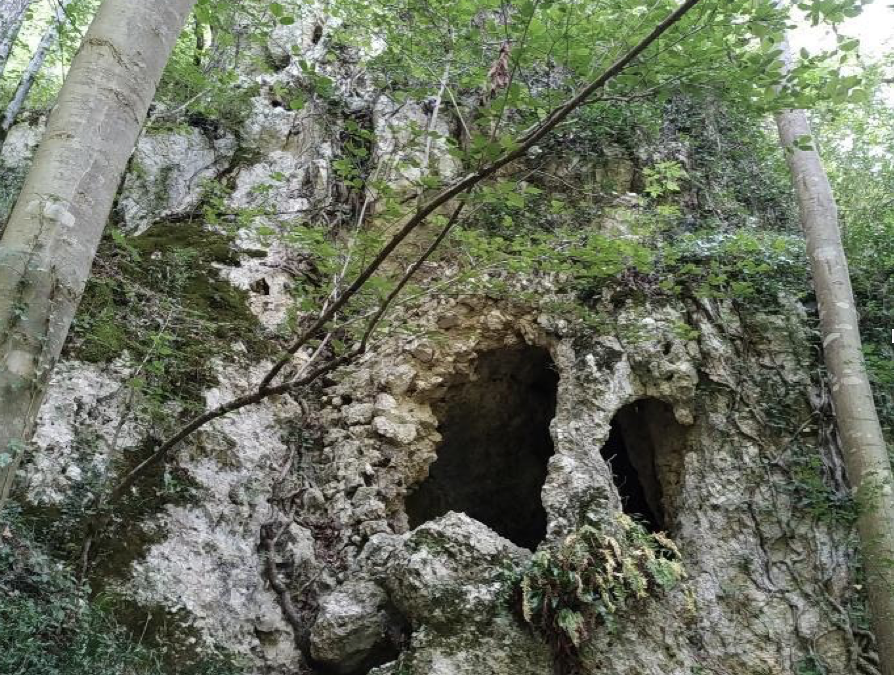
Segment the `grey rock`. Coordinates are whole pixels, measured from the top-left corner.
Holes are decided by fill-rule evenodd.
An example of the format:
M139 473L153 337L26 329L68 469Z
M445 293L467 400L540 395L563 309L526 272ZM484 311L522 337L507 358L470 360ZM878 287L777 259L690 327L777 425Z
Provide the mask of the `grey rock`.
M342 407L342 412L346 424L351 425L368 424L372 421L374 410L373 404L367 403L357 403Z
M410 443L416 439L417 435L417 430L414 424L395 422L384 416L378 416L373 419L372 424L374 430L381 436L402 444Z
M368 557L386 560L385 569L378 569L395 605L413 621L423 622L427 625L452 625L462 621L480 622L493 612L493 604L500 590L497 572L508 565L519 565L530 557L530 552L501 537L481 523L464 514L451 512L442 517L423 524L400 540L381 539L368 543ZM383 546L391 552L375 551L375 546Z
M348 673L356 669L379 647L388 639L388 616L386 611L387 597L384 591L375 583L368 581L350 581L322 598L318 615L310 634L311 653L313 658L341 673Z
M197 205L202 195L203 182L217 176L229 162L235 150L235 139L228 135L212 140L198 129L192 128L182 131L143 133L138 142L118 200L118 207L125 223L125 229L131 234L139 234L147 229L152 223L171 216L183 214Z

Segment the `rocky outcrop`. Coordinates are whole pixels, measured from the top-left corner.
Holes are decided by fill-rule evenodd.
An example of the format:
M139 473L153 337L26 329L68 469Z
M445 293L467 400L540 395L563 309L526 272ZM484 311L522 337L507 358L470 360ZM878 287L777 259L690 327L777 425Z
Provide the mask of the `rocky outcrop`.
M44 132L46 119L44 115L34 115L27 119L21 120L9 130L0 149L0 233L12 209L27 172L31 165L31 159Z
M310 654L315 661L341 673L355 672L365 664L369 665L371 659L395 650L390 632L399 630L399 626L393 626L388 614L389 598L385 591L373 582L358 579L347 582L321 599L318 613L310 633Z
M139 139L118 199L118 205L125 230L132 234L141 234L155 221L185 215L199 204L207 182L217 178L231 160L236 145L234 136L224 133L205 133L196 127L181 131L144 133Z
M794 672L804 659L817 657L834 673L846 673L860 653L843 609L854 599L849 567L852 543L847 527L803 513L786 474L787 441L801 416L810 417L811 356L799 313L737 315L728 303L626 302L615 310L612 329L591 333L544 310L472 296L429 304L409 318L420 327L417 337L390 338L342 374L325 392L311 418L289 399L236 413L202 434L174 460L203 488L200 504L168 507L157 521L167 534L134 564L128 586L140 601L184 609L208 641L255 658L260 672L288 672L307 657L335 672L418 673L551 673L548 645L512 611L506 573L524 569L531 554L463 513L448 513L410 529L406 501L430 473L442 442L438 423L457 382L477 379L480 356L529 345L549 351L558 376L555 416L549 428L553 449L540 495L547 520L541 547L551 547L582 525L605 526L623 509L624 486L616 484L612 461L599 454L620 411L634 404L640 428L651 444L664 526L682 552L689 579L664 597L644 601L634 614L620 614L616 628L592 631L580 656L583 673L681 673L706 668L732 672ZM101 439L115 432L117 415L108 403L117 367L67 365L59 369L37 435L38 451L28 470L32 494L56 500L84 470L71 457L71 442L92 425ZM257 536L272 514L291 526L278 551L278 563L300 603L311 648L302 656L264 578ZM301 446L302 456L289 462L293 521L268 499L296 447L283 433L299 417L321 434L322 443ZM248 384L250 374L223 370L221 388L209 393L208 405ZM99 378L90 399L71 393L87 378ZM132 444L138 431L132 423L122 428L120 446ZM778 434L766 421L772 413L783 431ZM433 330L445 336L442 341L422 337Z

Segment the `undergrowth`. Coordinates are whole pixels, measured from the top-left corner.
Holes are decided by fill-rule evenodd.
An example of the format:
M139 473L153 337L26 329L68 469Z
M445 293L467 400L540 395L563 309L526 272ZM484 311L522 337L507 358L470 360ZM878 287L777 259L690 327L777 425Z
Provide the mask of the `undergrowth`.
M11 510L4 513L6 524L0 534L0 673L24 675L166 675L175 672L179 675L236 675L242 671L229 656L216 654L194 658L191 664L180 663L175 666L166 658L168 650L143 643L140 635L134 635L116 621L102 606L99 598L92 598L89 587L79 582L69 567L45 553Z

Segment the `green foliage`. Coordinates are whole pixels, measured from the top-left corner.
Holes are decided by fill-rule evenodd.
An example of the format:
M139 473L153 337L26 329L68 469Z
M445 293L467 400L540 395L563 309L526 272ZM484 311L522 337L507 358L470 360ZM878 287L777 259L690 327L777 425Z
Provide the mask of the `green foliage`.
M74 0L64 9L68 23L58 31L58 41L46 54L43 66L30 92L26 105L28 109L45 110L52 105L61 86L64 72L80 45L81 39L98 5L99 0ZM25 14L25 21L18 35L3 77L0 81L0 110L11 99L23 73L31 58L33 48L55 19L56 3L48 4L32 3Z
M687 177L685 169L677 161L664 161L643 169L644 184L644 192L653 199L657 199L667 195L679 193L681 189L681 181Z
M146 646L138 635L132 635L106 611L100 598L91 597L90 589L79 582L67 567L45 554L22 529L14 513L7 511L4 515L4 527L0 537L0 672L35 675L157 675L174 672L165 660L164 649ZM181 675L236 675L241 671L230 658L211 653L180 664L175 671Z
M791 481L786 487L793 497L797 509L802 514L823 522L851 525L855 522L858 514L857 504L850 493L837 491L830 486L822 461L814 447L813 452L794 452L789 460L789 466Z
M528 127L639 40L677 5L671 2L654 3L632 0L614 3L534 1L508 6L495 0L468 0L456 1L403 0L383 6L358 0L344 0L332 8L345 21L337 37L343 43L374 51L368 67L378 88L398 101L425 99L442 76L453 101L463 100L463 92L484 92L492 85L493 69L503 45L511 45L505 64L508 77L485 96L479 96L476 110L463 109L475 152L511 131ZM628 108L646 90L650 100L660 104L676 96L704 95L729 102L741 110L764 112L788 105L811 106L815 101L852 96L860 88L853 40L844 39L823 54L803 59L788 78L783 78L779 45L787 20L771 3L739 0L697 8L667 35L667 47L649 52L611 83L611 96L617 102L603 108ZM846 0L830 8L827 0L804 3L818 20L828 21L858 11L860 3ZM782 96L776 87L785 84Z
M235 70L224 68L210 70L200 62L196 63L194 38L185 33L177 43L173 54L165 69L155 100L165 106L162 112L174 110L178 113L151 123L152 128L162 127L166 124L175 124L180 120L187 120L190 124L204 129L212 135L222 130L238 132L251 110L251 98L259 93L258 85L248 85L240 81L238 74Z
M656 268L662 289L675 295L688 294L706 298L731 298L763 307L769 302L775 304L781 291L801 296L808 284L807 268L802 242L796 237L768 232L738 230L730 233L705 231L681 235L671 244L662 248L660 261Z
M795 675L827 675L828 670L817 656L807 656L797 661Z
M586 525L567 537L556 549L541 549L532 558L530 564L517 581L519 589L517 597L518 607L525 621L540 631L549 642L559 663L566 663L574 659L587 636L600 625L611 631L618 629L621 616L638 602L676 586L686 576L679 553L673 542L663 533L649 534L642 525L620 513L615 536Z

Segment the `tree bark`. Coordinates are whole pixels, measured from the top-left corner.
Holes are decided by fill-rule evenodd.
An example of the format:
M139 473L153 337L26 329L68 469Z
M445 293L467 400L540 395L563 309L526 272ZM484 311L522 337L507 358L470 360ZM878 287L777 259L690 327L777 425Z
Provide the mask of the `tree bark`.
M104 0L96 15L71 66L24 185L0 241L0 465L0 508L8 495L25 443L29 440L50 374L57 360L84 287L123 171L135 144L164 67L195 0L156 0L152 2Z
M858 524L871 620L878 646L881 673L894 675L894 492L890 462L874 402L863 355L857 313L839 229L836 203L818 151L811 140L811 149L798 149L812 133L805 111L796 109L779 111L775 117L780 139L793 180L818 303L824 358L830 381L832 398L850 484L859 508ZM791 66L790 52L785 44L783 58L787 72Z
M57 5L54 19L43 35L25 70L22 75L14 95L7 107L0 122L0 148L2 148L2 143L21 111L33 85L42 67L48 52L58 41L60 30L67 25L69 19L65 9L73 0L59 0Z
M0 0L0 78L1 80L11 52L25 17L25 13L32 0Z

